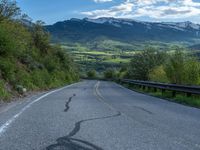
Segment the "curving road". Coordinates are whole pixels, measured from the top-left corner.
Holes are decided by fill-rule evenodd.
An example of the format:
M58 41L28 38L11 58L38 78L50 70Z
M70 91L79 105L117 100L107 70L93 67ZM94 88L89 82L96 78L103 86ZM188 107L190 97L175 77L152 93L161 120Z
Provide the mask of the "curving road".
M200 150L200 110L195 108L188 107L131 91L111 82L95 81L86 81L88 80L47 93L39 94L25 99L19 102L12 103L5 107L0 109L0 150Z

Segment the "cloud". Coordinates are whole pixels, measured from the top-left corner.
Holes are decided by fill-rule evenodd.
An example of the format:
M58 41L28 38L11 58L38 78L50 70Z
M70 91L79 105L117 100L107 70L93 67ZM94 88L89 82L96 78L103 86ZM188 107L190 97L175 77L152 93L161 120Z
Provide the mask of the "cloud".
M123 16L128 14L132 12L132 9L134 5L133 3L126 1L128 2L121 3L120 5L114 6L108 9L104 9L91 11L83 12L81 14L89 16L91 18L107 17L114 17Z
M111 2L113 0L94 0L94 2L99 3Z
M170 19L199 18L200 21L200 2L199 2L192 0L123 0L125 1L117 5L104 9L100 9L82 12L80 13L82 14L88 16L86 17L95 18L103 17L130 18L139 18L146 17L159 20ZM94 0L97 1L110 1L108 0Z

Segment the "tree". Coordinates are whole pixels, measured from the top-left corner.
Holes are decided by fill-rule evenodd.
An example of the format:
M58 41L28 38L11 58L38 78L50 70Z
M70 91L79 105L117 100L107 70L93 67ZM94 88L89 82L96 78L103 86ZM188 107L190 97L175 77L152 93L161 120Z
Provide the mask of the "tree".
M43 29L44 22L40 21L37 21L34 25L32 33L33 33L33 38L35 46L40 50L42 54L46 54L48 53L49 45L49 40L50 38L49 33L45 32Z
M168 78L167 77L166 73L164 69L164 66L162 65L160 66L158 66L153 69L149 74L149 78L151 81L162 82L169 82Z
M134 55L129 65L128 72L127 76L130 78L140 80L149 80L149 74L151 70L155 67L160 65L165 61L166 53L159 51L156 50L152 48L146 48L145 50Z
M174 54L171 55L169 60L165 66L165 71L171 83L181 84L183 83L184 75L184 64L185 58L184 53L180 50L176 50Z
M20 9L17 5L16 1L8 0L1 0L0 3L0 22L5 19L13 19L15 17L20 15L21 14L21 10Z
M184 67L184 84L189 84L191 85L200 84L200 62L195 58L191 57L190 59L185 62Z
M176 50L174 54L171 55L169 60L166 64L165 67L165 71L169 80L171 83L180 84L199 84L200 76L200 63L197 58L191 56L187 54L180 50Z

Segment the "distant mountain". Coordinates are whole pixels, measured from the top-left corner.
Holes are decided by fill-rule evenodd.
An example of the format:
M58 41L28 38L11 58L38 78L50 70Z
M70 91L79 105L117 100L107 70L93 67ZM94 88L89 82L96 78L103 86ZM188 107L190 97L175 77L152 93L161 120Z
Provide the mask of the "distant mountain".
M200 40L200 25L189 22L147 22L139 21L128 19L104 18L92 19L87 18L81 19L72 18L72 19L65 21L56 23L52 25L45 26L46 30L48 30L51 34L54 42L81 42L81 43L94 41L97 40L106 39L129 43L144 41L149 41L172 42L192 42Z
M197 44L190 46L189 49L196 50L200 50L200 44Z

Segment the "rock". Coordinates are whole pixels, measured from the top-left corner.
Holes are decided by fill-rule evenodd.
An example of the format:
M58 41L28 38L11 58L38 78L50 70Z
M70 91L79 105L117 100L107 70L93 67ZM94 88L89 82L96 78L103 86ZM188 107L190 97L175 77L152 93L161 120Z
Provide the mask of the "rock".
M17 85L16 88L16 89L18 93L23 95L23 93L24 95L27 91L28 90L21 85Z

